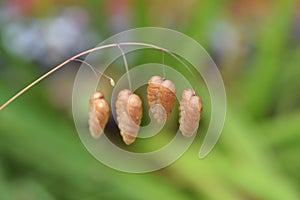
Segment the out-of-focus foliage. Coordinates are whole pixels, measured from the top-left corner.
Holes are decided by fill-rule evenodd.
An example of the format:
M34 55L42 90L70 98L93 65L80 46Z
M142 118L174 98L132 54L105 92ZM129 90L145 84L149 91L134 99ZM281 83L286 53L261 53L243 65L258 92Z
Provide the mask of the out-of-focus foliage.
M94 46L110 35L130 28L146 26L160 26L180 31L192 37L203 45L213 57L223 76L227 92L228 103L226 123L221 137L214 150L202 161L196 157L204 136L201 129L192 146L180 159L170 166L156 172L144 174L128 174L119 172L102 165L89 154L80 141L76 133L71 114L71 100L72 86L77 66L68 66L33 88L0 113L0 199L46 199L221 199L264 199L293 200L300 199L300 159L300 83L300 3L292 0L281 0L274 2L265 0L197 1L192 0L180 1L119 0L101 1L5 0L1 2L0 13L0 104L4 102L20 89L56 64L61 62L80 51ZM146 54L136 54L136 61L159 61L160 55L152 55ZM153 148L145 142L145 146L136 145L140 150ZM203 118L203 125L210 120ZM120 71L113 72L120 75Z

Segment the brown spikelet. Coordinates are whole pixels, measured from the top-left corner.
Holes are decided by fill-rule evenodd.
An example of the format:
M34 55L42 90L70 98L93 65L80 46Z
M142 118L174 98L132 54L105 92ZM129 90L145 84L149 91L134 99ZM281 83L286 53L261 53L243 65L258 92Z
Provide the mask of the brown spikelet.
M91 135L95 138L99 138L103 132L109 118L110 110L109 104L108 104L104 98L104 95L100 92L96 91L91 97L89 103L89 128Z
M135 94L133 94L130 90L126 89L125 89L121 91L120 90L116 103L116 110L118 125L119 128L124 142L128 145L132 144L135 140L137 136L139 130L139 126L141 122L142 116L142 102L140 98Z
M175 86L173 82L169 80L165 80L165 79L159 76L152 76L148 82L147 95L148 99L148 103L150 107L151 112L153 113L153 117L160 123L163 123L171 113L174 106L174 104L176 100L176 91Z
M197 131L201 117L202 109L202 102L200 97L196 96L195 91L191 89L187 89L183 91L180 101L180 105L179 107L180 117L179 122L180 126L179 128L182 133L184 137L190 137Z

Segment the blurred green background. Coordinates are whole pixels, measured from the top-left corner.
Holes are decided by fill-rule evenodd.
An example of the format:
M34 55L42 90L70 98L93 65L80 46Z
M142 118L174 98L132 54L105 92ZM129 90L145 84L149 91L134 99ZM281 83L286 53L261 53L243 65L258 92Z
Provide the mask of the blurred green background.
M121 31L137 27L154 26L169 28L179 31L193 38L205 47L218 66L224 79L228 101L228 110L224 130L218 143L209 156L200 161L197 156L206 131L200 130L191 148L175 163L159 171L143 174L129 174L116 171L105 166L92 157L83 146L76 132L73 121L71 107L72 86L79 64L73 63L54 74L19 98L0 113L0 199L33 200L114 199L228 199L263 200L267 199L290 200L300 199L300 83L300 2L289 0L270 1L262 0L197 1L193 0L178 1L138 0L85 1L71 0L62 1L52 0L2 0L0 6L0 103L2 104L18 91L60 62L81 51L93 47L106 38ZM160 62L161 55L151 56L146 57L136 56L136 60ZM209 122L205 115L200 127L206 127ZM144 142L145 146L137 146L137 150L152 149Z

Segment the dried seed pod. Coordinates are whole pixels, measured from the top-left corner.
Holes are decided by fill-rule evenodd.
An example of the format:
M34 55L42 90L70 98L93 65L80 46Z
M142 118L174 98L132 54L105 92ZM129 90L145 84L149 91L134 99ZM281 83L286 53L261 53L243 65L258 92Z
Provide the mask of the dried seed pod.
M116 103L116 110L118 125L119 128L124 142L128 145L129 145L134 142L137 136L140 127L139 126L141 122L142 116L142 102L138 95L132 93L129 89L125 89L121 91L120 90Z
M174 104L176 100L176 91L174 83L159 76L153 76L148 82L147 95L148 99L148 103L150 107L151 112L152 112L154 117L159 123L163 123L171 113L174 106Z
M97 138L99 138L103 132L109 118L110 110L109 104L108 104L104 98L104 95L100 92L96 91L91 97L90 99L89 106L89 129L92 136L92 137Z
M190 137L197 131L201 117L202 109L202 102L200 97L196 96L195 91L191 89L187 89L183 91L180 102L179 110L180 114L180 118L179 120L180 126L179 128L182 133L185 137Z

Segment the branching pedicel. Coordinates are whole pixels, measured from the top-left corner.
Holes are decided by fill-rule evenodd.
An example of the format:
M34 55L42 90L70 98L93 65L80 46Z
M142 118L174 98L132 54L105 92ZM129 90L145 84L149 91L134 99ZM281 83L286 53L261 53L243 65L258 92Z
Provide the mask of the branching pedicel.
M168 50L152 44L132 42L119 43L109 44L93 48L78 54L65 61L37 79L20 91L0 107L1 110L8 106L12 102L32 87L53 73L72 61L78 61L83 63L90 67L96 75L101 72L96 71L89 63L78 59L81 56L103 49L117 47L121 51L128 78L130 90L126 89L120 91L116 103L116 109L118 125L119 128L124 141L128 145L134 142L138 132L142 116L142 100L135 94L133 94L130 76L127 62L125 54L121 47L122 46L143 46L160 50L162 51L164 61L164 53L167 53L177 60L182 64L191 72L187 65L173 53ZM172 111L176 98L176 91L174 83L164 77L154 76L149 80L148 93L148 101L150 108L158 122L161 122L165 121ZM188 137L192 135L197 131L202 110L202 103L200 97L196 96L194 90L190 89L186 89L183 93L180 102L179 110L180 112L180 129L184 136ZM103 132L109 117L110 108L107 102L105 101L104 96L101 92L97 91L92 96L89 103L89 128L92 136L96 138L100 137ZM104 76L109 79L112 86L116 85L115 84L114 80L106 75L101 73ZM164 109L164 112L158 109L157 106ZM165 68L163 72L165 77Z

